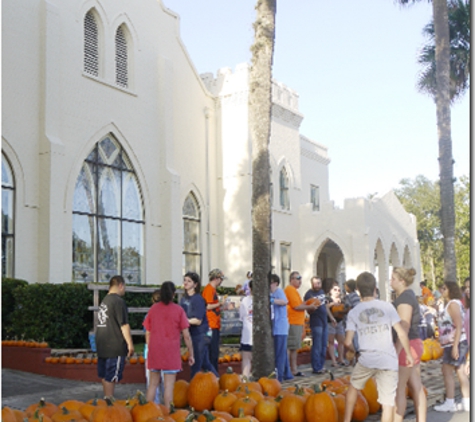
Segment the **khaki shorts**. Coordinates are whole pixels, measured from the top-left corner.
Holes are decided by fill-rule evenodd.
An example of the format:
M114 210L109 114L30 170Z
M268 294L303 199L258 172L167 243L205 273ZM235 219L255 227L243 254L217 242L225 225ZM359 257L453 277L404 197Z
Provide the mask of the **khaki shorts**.
M353 387L359 390L363 389L368 379L374 376L376 381L378 394L378 402L382 405L394 406L397 386L398 382L398 371L387 370L383 370L372 368L367 368L356 362L350 381Z
M289 333L287 343L287 348L290 350L296 350L300 348L301 346L302 340L303 326L301 325L290 325L289 328Z

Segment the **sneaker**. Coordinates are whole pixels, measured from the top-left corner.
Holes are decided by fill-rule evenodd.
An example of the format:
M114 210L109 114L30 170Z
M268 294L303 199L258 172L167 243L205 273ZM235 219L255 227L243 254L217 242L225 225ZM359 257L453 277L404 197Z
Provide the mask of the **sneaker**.
M440 412L455 412L457 411L457 407L454 402L452 405L445 401L443 404L434 406L434 410Z
M470 406L469 404L464 406L464 403L462 402L456 404L456 409L459 411L470 412Z

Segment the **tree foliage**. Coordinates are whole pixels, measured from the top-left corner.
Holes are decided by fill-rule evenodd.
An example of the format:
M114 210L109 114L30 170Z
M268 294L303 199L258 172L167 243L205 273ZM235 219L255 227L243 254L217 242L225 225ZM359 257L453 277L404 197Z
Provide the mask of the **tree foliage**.
M434 288L436 284L442 282L444 273L443 250L443 238L441 229L440 210L440 195L439 184L419 174L415 179L401 179L399 188L395 189L395 193L407 211L415 216L417 220L417 234L420 245L422 272L422 278L426 279L430 287ZM462 176L455 186L455 201L456 229L455 244L457 263L457 278L460 283L470 273L470 182L468 176Z
M470 0L450 0L448 3L448 16L450 43L450 96L452 101L462 96L470 88L470 48L471 42L470 38L471 34L470 25ZM423 33L428 39L428 43L423 47L419 56L418 61L423 67L418 80L417 85L420 91L426 93L435 99L437 86L436 79L435 54L435 36L434 23L433 20L423 28Z

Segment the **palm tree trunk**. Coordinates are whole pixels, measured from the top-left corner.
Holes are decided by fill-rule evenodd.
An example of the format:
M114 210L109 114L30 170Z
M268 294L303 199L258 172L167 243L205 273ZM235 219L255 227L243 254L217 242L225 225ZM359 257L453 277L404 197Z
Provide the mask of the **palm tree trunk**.
M272 69L275 35L276 0L258 0L256 6L257 14L254 26L255 32L255 40L251 49L253 54L249 82L249 126L252 143L252 248L253 270L253 339L252 374L256 378L268 375L275 370L274 345L271 327L268 274L271 270L271 228L270 177L269 146L271 123L272 89Z
M441 224L444 246L444 280L456 281L455 228L454 187L451 129L450 94L450 38L449 34L447 0L432 0L436 51L436 79L437 83L436 104L439 147L439 166L441 213Z

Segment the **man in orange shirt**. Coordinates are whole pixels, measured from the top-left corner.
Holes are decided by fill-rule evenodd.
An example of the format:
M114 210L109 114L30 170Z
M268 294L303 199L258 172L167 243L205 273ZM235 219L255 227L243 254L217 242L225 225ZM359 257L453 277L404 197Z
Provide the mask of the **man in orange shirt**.
M209 283L203 290L202 295L206 303L207 314L208 323L211 330L211 335L209 347L209 354L210 362L219 373L218 362L219 355L220 335L221 321L220 308L223 304L223 302L219 300L216 288L221 285L222 281L226 278L221 270L216 268L209 273Z
M290 273L289 282L290 284L284 290L288 301L287 310L289 325L288 346L290 367L294 376L304 376L302 372L298 371L297 364L297 351L301 345L303 331L305 320L305 311L313 312L318 308L314 305L307 305L304 303L298 290L301 285L301 275L296 270Z

